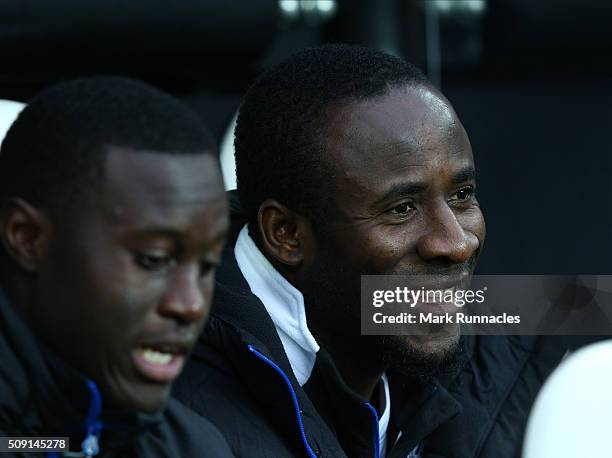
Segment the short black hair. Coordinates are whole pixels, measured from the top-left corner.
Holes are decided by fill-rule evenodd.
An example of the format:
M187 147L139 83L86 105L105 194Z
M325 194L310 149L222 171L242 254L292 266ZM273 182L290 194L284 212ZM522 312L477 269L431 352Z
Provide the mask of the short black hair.
M188 154L215 153L216 146L209 132L197 115L173 97L145 83L122 77L100 76L62 82L44 89L32 99L19 115L8 131L0 149L0 198L3 200L11 196L19 196L50 211L59 211L69 202L86 195L92 179L100 177L108 148L112 146L135 150L145 150L169 154Z
M331 44L302 50L261 75L248 90L239 109L235 133L235 146L237 185L242 209L248 219L251 231L256 227L259 207L266 198L273 198L317 222L324 218L324 194L329 191L329 170L324 161L325 155L322 139L326 133L324 112L332 103L371 98L386 94L391 89L404 86L431 85L425 76L414 66L399 58L377 50L355 45Z

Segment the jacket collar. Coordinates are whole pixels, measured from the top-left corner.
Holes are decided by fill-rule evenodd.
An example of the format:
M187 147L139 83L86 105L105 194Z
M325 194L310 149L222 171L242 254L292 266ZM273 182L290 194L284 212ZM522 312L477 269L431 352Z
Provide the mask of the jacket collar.
M230 192L230 203L232 223L221 265L217 270L213 306L209 320L194 350L194 356L203 358L213 365L229 365L264 411L269 411L271 418L275 418L279 432L289 437L292 443L302 442L299 426L296 422L296 407L288 390L287 382L295 394L308 443L316 453L324 448L327 456L341 457L345 456L332 431L328 428L315 407L296 379L273 322L264 305L251 291L239 268L234 255L234 246L239 233L246 221L239 211L235 193ZM261 358L256 357L251 349L256 351L275 365L287 377L285 382L270 365L263 363ZM217 351L217 356L210 352L211 348Z
M250 236L246 224L241 230L234 248L235 259L253 294L261 300L273 322L277 331L294 373L300 385L304 385L310 376L316 358L316 354L320 348L310 331L307 324L303 294L278 272L261 251Z
M292 382L297 383L280 339L271 318L262 302L253 294L238 265L234 253L234 249L238 236L246 221L238 209L237 196L234 192L230 192L230 207L233 211L231 215L232 222L222 261L216 273L215 294L210 318L218 319L232 328L244 345L252 344L261 352L278 364L283 371L291 376ZM203 333L203 340L207 341L206 337L208 329Z

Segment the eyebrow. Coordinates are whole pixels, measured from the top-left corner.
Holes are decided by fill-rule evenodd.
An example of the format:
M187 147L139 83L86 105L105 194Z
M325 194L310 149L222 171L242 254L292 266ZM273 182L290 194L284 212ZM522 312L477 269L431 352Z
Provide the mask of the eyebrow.
M476 178L476 169L472 166L468 166L463 169L459 172L454 175L451 180L453 184L460 184L466 181L473 180Z
M160 227L154 226L148 227L143 227L136 230L137 234L152 237L163 237L175 239L180 239L184 233L182 231L171 228ZM221 230L216 233L212 239L211 243L216 243L222 240L226 237L229 228L225 225Z
M397 198L409 196L416 195L423 192L426 188L425 183L400 183L392 186L383 196L378 199L373 203L372 207L376 207L383 203Z
M373 206L374 207L388 201L398 198L416 195L423 192L427 186L423 183L417 182L415 183L399 183L391 187L381 198L377 199ZM476 172L474 166L469 166L459 171L459 172L452 176L451 181L454 185L460 184L472 180L476 179Z
M155 239L164 239L170 241L175 248L179 250L184 249L184 241L183 237L185 234L181 231L176 229L159 226L149 226L136 229L128 235L127 234L125 240L134 242ZM221 231L217 232L206 245L207 250L211 249L227 239L227 228L224 227Z
M147 227L142 227L135 230L138 235L142 235L152 237L162 237L176 239L180 237L181 233L177 230L163 227L151 226Z
M418 194L424 191L426 187L423 183L401 183L396 185L395 185L390 189L387 192L383 197L382 200L387 200L391 198L414 195Z

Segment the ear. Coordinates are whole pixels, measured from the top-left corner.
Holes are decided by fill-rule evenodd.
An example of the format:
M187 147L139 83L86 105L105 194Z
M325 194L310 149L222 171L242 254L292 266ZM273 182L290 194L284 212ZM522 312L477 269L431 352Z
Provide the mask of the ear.
M51 233L51 223L45 214L21 198L11 198L3 206L0 215L0 236L3 247L8 256L21 268L30 272L36 272L40 267L46 252Z
M299 214L289 209L284 205L273 199L267 199L260 206L258 214L258 224L261 237L262 248L280 262L289 266L297 266L304 260L312 240L312 230L309 221Z

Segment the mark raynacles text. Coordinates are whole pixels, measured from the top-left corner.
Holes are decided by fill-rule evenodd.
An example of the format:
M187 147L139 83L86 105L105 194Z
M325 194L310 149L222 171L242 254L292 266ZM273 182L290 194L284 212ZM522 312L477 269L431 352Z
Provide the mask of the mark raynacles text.
M454 313L446 313L442 314L430 312L410 313L404 312L394 315L386 315L380 312L373 313L373 322L376 324L520 324L520 315L510 315L506 313L499 315L471 315L460 312Z

